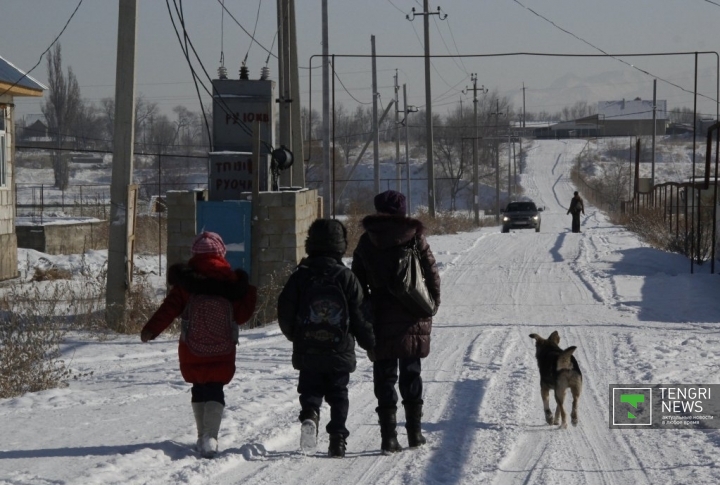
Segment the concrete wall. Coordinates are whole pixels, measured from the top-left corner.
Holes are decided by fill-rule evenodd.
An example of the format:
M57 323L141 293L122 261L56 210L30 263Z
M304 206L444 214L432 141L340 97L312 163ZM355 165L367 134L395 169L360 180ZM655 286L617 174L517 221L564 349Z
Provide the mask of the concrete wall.
M49 254L81 254L88 250L108 249L108 221L89 221L87 222L75 222L63 224L31 225L16 226L17 242L17 247L32 249Z
M309 226L318 216L317 189L303 189L299 191L273 192L260 192L259 197L259 212L257 220L257 229L259 233L257 239L259 247L253 250L258 252L252 263L259 266L256 273L259 287L270 282L271 273L279 274L289 267L294 267L305 255L304 243L308 233ZM248 200L251 194L243 194Z
M167 267L172 266L173 264L186 262L192 256L191 251L192 242L196 234L196 209L197 201L208 201L208 190L199 191L168 191L166 195L167 209Z
M268 284L272 273L279 273L298 264L305 255L304 244L310 224L318 217L318 199L317 190L303 189L299 191L275 192L260 192L259 197L259 214L253 216L256 222L254 227L259 233L255 239L258 245L253 251L258 251L253 259L253 273L259 286ZM198 200L207 200L207 192L181 191L172 191L167 193L168 218L168 239L167 262L168 266L181 262L186 262L191 256L190 248L195 235L196 219L196 205ZM251 200L251 193L243 193L240 200Z

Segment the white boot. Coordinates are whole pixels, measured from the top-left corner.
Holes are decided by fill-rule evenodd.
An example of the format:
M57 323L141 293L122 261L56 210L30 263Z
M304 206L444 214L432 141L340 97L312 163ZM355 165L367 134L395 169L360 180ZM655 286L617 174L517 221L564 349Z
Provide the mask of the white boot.
M204 416L205 402L193 402L192 404L193 412L195 419L197 430L197 438L196 449L198 452L202 452L202 440L204 433Z
M218 448L218 442L217 442L219 430L222 419L222 414L225 406L220 403L215 401L209 401L204 403L203 432L201 455L205 458L212 458L217 454Z

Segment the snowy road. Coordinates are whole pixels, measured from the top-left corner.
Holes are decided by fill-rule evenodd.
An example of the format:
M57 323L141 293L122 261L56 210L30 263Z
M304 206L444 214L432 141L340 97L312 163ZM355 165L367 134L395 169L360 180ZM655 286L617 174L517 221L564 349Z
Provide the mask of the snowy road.
M468 484L720 484L720 436L719 432L608 429L608 384L617 383L694 382L717 383L720 370L720 279L702 266L691 276L686 258L650 249L587 203L581 234L571 234L566 211L574 189L568 178L572 161L585 141L536 141L529 153L528 168L521 181L527 195L546 208L540 233L521 230L502 235L498 227L452 236L432 236L429 241L442 267L443 304L434 321L431 355L423 361L426 447L387 457L381 455L370 364L361 354L357 371L351 377L348 453L344 461L324 458L328 438L323 432L329 410L323 407L318 455L306 457L298 452L296 373L290 365L291 346L275 327L244 332L238 353L238 373L226 392L227 406L220 437L221 455L215 460L201 460L189 449L194 440L188 388L177 372L175 344L170 338L144 346L129 339L70 342L66 352L77 372L95 372L65 388L0 401L0 484L236 484L330 484ZM546 336L558 329L562 346L574 345L584 377L579 426L561 430L545 424L531 332ZM401 424L399 442L407 443Z

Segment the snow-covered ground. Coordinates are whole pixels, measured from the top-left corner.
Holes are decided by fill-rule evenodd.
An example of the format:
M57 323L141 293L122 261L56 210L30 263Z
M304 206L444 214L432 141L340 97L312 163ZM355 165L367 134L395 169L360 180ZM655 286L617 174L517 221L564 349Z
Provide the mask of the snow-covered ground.
M226 388L227 406L220 436L221 454L214 460L200 459L192 449L195 439L189 389L179 374L174 338L166 337L145 345L135 336L101 341L74 334L63 347L64 357L76 373L83 376L66 387L0 401L0 483L9 485L92 484L320 484L341 483L364 484L720 484L720 431L609 430L608 384L717 383L720 366L720 278L703 265L691 273L687 258L651 249L588 204L582 222L583 234L571 234L566 210L574 189L569 180L570 163L586 142L548 140L534 143L522 181L528 195L545 207L541 232L517 231L502 235L498 227L455 235L432 236L428 239L442 269L442 304L434 322L430 357L423 361L426 446L391 456L381 455L370 362L361 354L357 371L351 376L348 450L345 460L326 459L327 436L321 432L317 456L300 455L296 372L290 364L291 346L274 325L241 333L235 380ZM544 423L532 332L545 336L559 330L563 346L573 345L585 379L578 427L561 430ZM402 423L399 428L401 445L407 443ZM327 422L328 408L321 415L321 430Z

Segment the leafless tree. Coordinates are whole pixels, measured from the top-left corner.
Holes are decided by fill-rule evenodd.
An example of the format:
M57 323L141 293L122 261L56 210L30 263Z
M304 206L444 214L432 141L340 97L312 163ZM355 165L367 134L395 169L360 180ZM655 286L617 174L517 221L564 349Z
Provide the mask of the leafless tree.
M68 158L61 156L63 145L69 134L69 130L77 118L82 106L79 85L71 67L68 67L67 77L63 72L62 66L61 46L59 42L48 54L47 60L48 76L48 94L41 108L48 125L49 131L54 140L56 149L52 151L52 160L55 183L55 187L64 190L68 187L69 179Z

